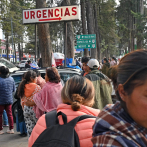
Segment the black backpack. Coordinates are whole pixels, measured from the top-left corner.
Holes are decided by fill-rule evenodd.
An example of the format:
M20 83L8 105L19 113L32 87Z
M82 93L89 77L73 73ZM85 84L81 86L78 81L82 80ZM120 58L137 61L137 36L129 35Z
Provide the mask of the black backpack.
M57 111L55 110L46 114L45 119L46 117L46 121L47 129L42 132L35 142L32 147L80 147L79 139L77 134L74 128L77 123L78 122L84 119L89 118L97 118L94 116L88 115L84 115L77 117L68 123L67 122L67 118L65 114L61 112L61 111L57 113ZM61 114L63 119L64 125L60 125L58 119L59 114L60 116Z

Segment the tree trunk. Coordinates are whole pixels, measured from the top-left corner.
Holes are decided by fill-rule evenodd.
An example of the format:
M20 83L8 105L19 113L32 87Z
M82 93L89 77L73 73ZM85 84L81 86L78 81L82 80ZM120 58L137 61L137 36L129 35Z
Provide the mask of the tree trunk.
M142 16L144 13L144 7L143 0L140 0L138 6L138 14L139 12ZM137 41L137 49L142 49L143 45L143 41L144 39L142 37L138 36ZM139 31L140 34L144 33L142 32L144 31Z
M129 21L128 19L129 23L129 39L128 52L129 54L131 51L132 46L131 43L132 41L131 36L132 38L131 31L132 33L131 28L131 14L129 14Z
M127 48L125 48L125 54L127 54Z
M74 35L73 29L72 22L68 22L67 25L67 49L66 54L67 52L67 58L74 58L75 53L74 42L74 38L75 40Z
M88 34L95 34L94 29L94 22L93 19L94 21L93 16L93 12L91 2L92 1L86 0L86 10L87 22ZM91 58L93 58L97 59L97 49L91 49Z
M131 14L131 10L129 13L130 13L129 16L129 23L130 37L130 51L133 51L134 49L134 41L133 28L134 30L133 25L134 27L133 15ZM133 7L131 1L130 2L130 9L133 10Z
M132 52L131 51L131 44L129 39L128 46L128 53Z
M40 55L39 46L37 46L37 54L38 60L40 57Z
M85 4L85 0L81 0L81 10L82 24L82 30L83 34L87 34L86 23L86 15ZM87 57L89 56L89 52L88 49L84 49L84 56L88 56Z
M14 44L14 51L15 59L15 63L17 63L17 58L16 53L15 42Z
M138 38L137 39L137 49L142 49L142 45L143 47L142 43L142 39Z
M134 18L132 14L131 16L131 20L132 18L131 23L131 51L134 51Z
M42 58L41 52L42 53L41 40L39 39L39 50L40 56L38 57ZM39 36L37 37L39 38ZM38 27L37 26L37 28L38 28ZM39 33L39 30L38 31Z
M21 42L22 40L21 45L21 57L23 57L23 37L21 37Z
M75 53L74 40L75 40L74 35L73 27L72 22L67 22L67 46L66 57L69 58L74 58ZM67 6L71 5L70 0L65 0L62 2L62 6Z
M144 5L144 1L142 0L140 0L140 12L142 16L144 13L145 6Z
M21 52L20 47L20 43L18 43L18 47L19 57L19 61L21 61Z
M38 35L39 37L41 50L42 62L43 67L51 67L52 63L51 65L52 55L52 49L50 35L49 28L49 24L45 23L43 24L38 24ZM45 8L46 6L46 0L36 0L36 8Z
M97 12L98 14L97 9L97 3L95 3L94 7L94 11L95 25L96 38L97 50L97 56L100 61L101 58L100 54L101 56L101 51L100 38L100 34L99 30L98 21Z
M132 30L131 35L131 51L134 51L134 32Z
M7 60L9 60L9 51L8 38L8 34L6 32L6 48L7 56Z

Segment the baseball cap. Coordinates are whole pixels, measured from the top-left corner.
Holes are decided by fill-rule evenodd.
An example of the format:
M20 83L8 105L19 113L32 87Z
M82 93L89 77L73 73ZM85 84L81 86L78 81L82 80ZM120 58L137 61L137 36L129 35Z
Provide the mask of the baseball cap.
M97 59L90 59L87 65L91 68L99 68L99 63Z

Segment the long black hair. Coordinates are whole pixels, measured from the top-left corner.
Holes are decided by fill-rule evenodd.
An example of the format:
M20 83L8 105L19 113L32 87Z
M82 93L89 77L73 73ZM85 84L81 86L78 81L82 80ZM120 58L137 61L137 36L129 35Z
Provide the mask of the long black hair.
M32 71L34 70L29 70L26 74L25 72L24 78L20 84L18 88L18 97L20 97L20 98L24 96L24 89L26 84L31 81L31 78L34 79L37 77L36 72Z
M0 69L0 74L1 72L0 77L5 78L9 77L9 69L4 66L1 66Z

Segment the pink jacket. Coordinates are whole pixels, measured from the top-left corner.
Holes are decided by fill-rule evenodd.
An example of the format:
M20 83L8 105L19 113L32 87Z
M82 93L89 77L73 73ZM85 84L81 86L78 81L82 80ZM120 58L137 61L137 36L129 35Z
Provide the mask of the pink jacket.
M80 147L91 147L93 146L91 141L92 135L92 128L94 124L95 120L95 118L89 118L84 120L83 120L77 123L77 126L76 124L75 129L78 135L80 143ZM57 109L57 112L61 111L65 114L67 115L67 122L68 122L77 117L83 115L89 115L98 116L98 115L100 112L100 110L92 108L82 105L81 104L81 109L78 111L74 111L72 110L70 105L64 104L60 104ZM32 147L32 146L41 133L46 129L45 115L43 115L37 122L36 126L35 126L29 139L28 147ZM59 122L62 126L63 122L62 118L60 115L59 117Z
M47 82L43 87L43 88L40 92L36 93L33 97L33 99L36 105L33 109L35 113L37 118L38 118L44 114L44 112L48 112L53 110L56 109L57 109L58 105L62 103L61 96L62 84L60 83L55 83Z

